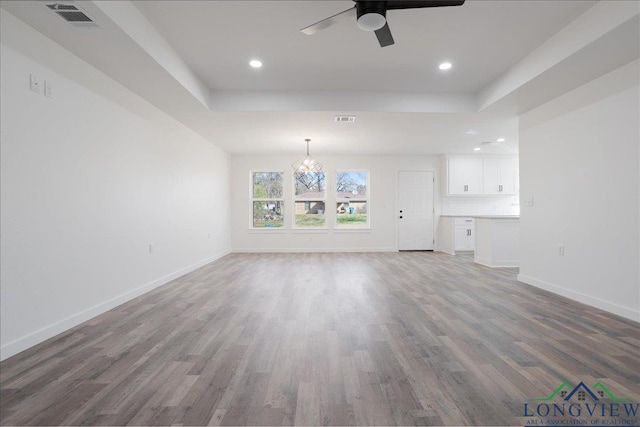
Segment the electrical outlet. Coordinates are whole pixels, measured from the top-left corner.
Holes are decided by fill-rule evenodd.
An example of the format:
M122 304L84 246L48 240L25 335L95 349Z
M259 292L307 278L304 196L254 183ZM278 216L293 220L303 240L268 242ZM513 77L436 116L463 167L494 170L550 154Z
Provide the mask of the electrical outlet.
M40 93L40 83L38 77L34 76L36 75L31 74L30 77L30 90L36 93Z
M154 249L154 245L153 243L149 243L148 248L148 250L150 254L153 253Z
M45 97L52 98L53 98L53 88L50 82L49 82L45 80L44 83L44 93Z
M563 256L564 256L565 252L565 246L561 244L561 245L558 246L558 255Z
M534 206L534 198L532 197L527 197L525 200L525 206L529 206L530 207Z

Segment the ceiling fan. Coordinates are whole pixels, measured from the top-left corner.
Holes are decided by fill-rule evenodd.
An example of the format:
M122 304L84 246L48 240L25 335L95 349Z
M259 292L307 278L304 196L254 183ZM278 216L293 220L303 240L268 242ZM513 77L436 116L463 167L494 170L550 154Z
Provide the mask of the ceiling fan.
M311 35L332 25L356 17L358 27L366 31L374 31L376 35L381 47L384 47L395 44L386 19L387 10L440 7L447 6L461 6L466 0L402 0L370 1L354 0L355 5L351 8L306 27L300 30L305 34Z

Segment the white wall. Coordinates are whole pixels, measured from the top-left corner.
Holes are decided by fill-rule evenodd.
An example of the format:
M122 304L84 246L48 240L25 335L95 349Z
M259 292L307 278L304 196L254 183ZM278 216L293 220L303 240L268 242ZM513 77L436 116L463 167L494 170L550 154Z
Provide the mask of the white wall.
M230 156L12 16L2 10L1 81L1 350L3 359L227 253L230 249L229 178ZM30 73L54 86L54 99L29 91ZM149 253L148 243L155 244L153 253Z
M635 320L640 320L640 298L639 189L640 103L639 68L637 60L548 103L520 117L521 246L521 264L519 280ZM558 255L558 247L565 244L565 256ZM534 206L527 206L525 200L533 197Z
M433 171L435 179L434 192L436 219L440 212L439 157L432 156L336 156L313 153L314 157L322 164L329 180L329 185L334 182L335 170L364 169L370 172L370 230L333 230L335 200L331 194L332 187L328 188L327 207L327 221L330 229L324 231L292 230L293 188L293 180L291 164L304 156L302 150L299 156L232 156L232 167L231 209L234 214L231 221L232 250L242 252L251 251L397 251L397 174L399 170L418 170ZM285 229L251 230L250 181L251 170L285 171ZM434 235L437 226L435 222Z

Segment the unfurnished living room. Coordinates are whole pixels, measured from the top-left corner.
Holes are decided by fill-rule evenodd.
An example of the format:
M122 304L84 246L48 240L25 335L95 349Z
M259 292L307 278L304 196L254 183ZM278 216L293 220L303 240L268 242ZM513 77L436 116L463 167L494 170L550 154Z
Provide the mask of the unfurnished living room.
M160 426L249 425L640 426L640 1L521 0L257 1L4 0L0 2L1 248L0 425Z

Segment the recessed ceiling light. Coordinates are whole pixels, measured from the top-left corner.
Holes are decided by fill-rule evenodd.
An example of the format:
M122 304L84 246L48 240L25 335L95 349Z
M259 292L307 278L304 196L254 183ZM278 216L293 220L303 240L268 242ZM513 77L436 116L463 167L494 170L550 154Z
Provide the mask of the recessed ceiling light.
M256 59L249 61L249 65L254 68L258 68L262 67L262 62Z
M505 138L501 138L497 139L497 142L504 142L505 140Z
M482 149L480 147L476 147L472 150L476 151L480 151Z
M439 67L440 70L449 70L452 66L453 65L449 62L444 62L440 64Z

